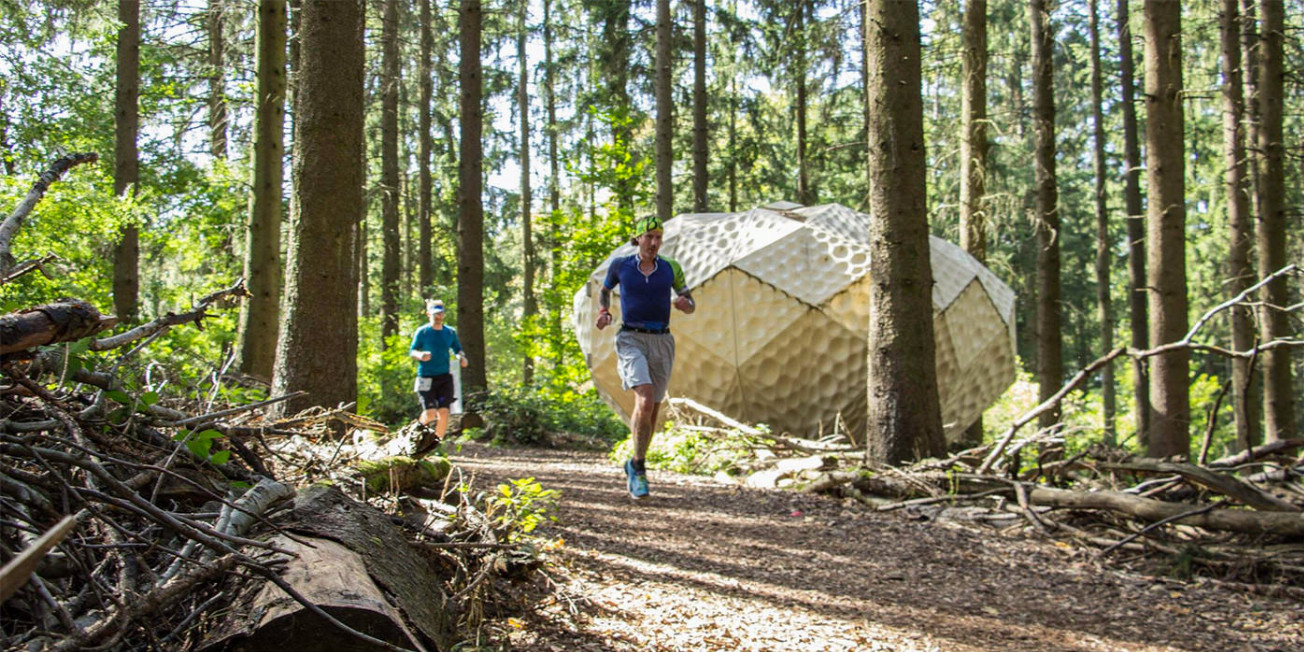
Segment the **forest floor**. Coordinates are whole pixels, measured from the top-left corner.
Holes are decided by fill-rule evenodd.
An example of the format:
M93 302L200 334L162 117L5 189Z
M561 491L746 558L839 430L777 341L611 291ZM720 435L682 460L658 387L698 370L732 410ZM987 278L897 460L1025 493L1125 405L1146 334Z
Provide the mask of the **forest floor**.
M559 542L543 572L548 579L521 590L522 611L493 623L498 642L514 650L766 650L1304 650L1304 604L1249 594L1206 581L1168 579L1134 561L1095 560L1093 551L1024 535L914 519L900 511L877 513L859 504L821 496L742 488L700 477L650 470L652 496L636 503L625 493L623 472L601 453L574 450L502 448L467 442L453 458L482 491L508 479L531 477L561 494L558 518L535 532Z

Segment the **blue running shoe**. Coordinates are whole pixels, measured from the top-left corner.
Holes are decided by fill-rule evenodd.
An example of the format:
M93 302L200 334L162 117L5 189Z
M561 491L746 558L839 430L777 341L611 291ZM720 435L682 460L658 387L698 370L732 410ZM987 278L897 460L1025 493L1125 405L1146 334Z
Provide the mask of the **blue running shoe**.
M626 461L624 468L627 478L627 486L630 496L635 499L641 499L646 497L650 494L648 482L645 471L636 470L632 459Z

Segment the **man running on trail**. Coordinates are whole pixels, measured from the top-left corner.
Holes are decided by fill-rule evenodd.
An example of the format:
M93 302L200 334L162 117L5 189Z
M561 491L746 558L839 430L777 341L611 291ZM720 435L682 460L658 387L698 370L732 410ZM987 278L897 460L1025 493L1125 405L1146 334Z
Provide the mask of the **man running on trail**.
M633 457L624 464L629 494L636 500L650 495L644 463L661 403L665 397L674 361L675 341L669 330L671 305L688 315L695 311L695 304L687 288L681 266L673 260L658 256L663 236L662 221L653 215L637 220L631 244L638 246L638 253L611 261L600 295L600 310L595 326L600 330L612 323L610 310L611 291L617 284L621 286L621 308L623 323L616 338L619 375L624 389L634 391L635 404L630 427L633 441ZM671 304L671 289L679 296Z
M466 368L468 363L455 330L451 327L444 325L445 307L441 300L426 301L429 324L421 326L414 334L410 347L409 355L418 362L418 373L414 389L418 395L423 411L419 419L421 425L427 428L437 420L433 442L422 442L417 448L429 448L443 439L448 427L449 407L455 399L454 383L449 364L450 352L458 355L461 367Z

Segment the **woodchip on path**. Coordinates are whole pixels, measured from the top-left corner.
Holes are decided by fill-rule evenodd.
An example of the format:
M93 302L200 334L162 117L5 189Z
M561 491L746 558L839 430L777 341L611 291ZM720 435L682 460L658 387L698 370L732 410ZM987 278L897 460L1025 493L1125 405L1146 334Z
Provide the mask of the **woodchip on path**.
M652 497L635 503L625 494L623 472L601 454L568 450L492 448L470 442L453 458L482 490L510 478L535 477L545 488L561 490L559 519L536 532L560 541L550 576L561 584L525 615L505 620L511 650L904 650L1304 650L1304 604L1232 591L1198 581L1178 582L1092 562L1089 551L1047 541L909 518L897 512L879 513L831 498L726 486L708 479L651 470Z

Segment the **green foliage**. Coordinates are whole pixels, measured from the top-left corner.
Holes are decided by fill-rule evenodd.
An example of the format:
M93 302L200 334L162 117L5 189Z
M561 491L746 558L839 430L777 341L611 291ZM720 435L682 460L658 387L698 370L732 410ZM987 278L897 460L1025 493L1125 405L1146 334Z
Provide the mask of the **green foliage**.
M213 464L218 465L225 464L229 459L231 454L229 450L212 451L213 442L224 438L223 434L217 430L209 429L198 432L183 429L173 436L174 440L183 443L197 458L207 460Z
M563 432L607 440L614 439L625 427L591 390L583 394L564 389L555 392L552 388L532 389L516 387L492 390L469 398L473 408L486 419L482 436L499 443L536 444L546 442L550 434Z
M557 490L545 489L533 478L521 478L498 485L496 493L489 498L487 515L497 527L507 541L515 541L535 530L543 522L556 520L555 512L561 493Z
M415 318L400 320L400 332L387 340L384 347L379 346L381 328L379 316L359 319L358 390L358 413L391 425L409 422L420 412L420 405L413 391L416 363L408 353L412 335L419 326Z
M667 423L665 429L653 437L646 459L647 466L681 473L710 475L720 471L727 471L737 468L739 461L748 458L757 442L753 437L734 431L709 436L701 432L676 427L674 423ZM621 462L630 458L633 451L632 439L627 437L616 444L609 456L612 461ZM763 424L761 430L769 431Z

